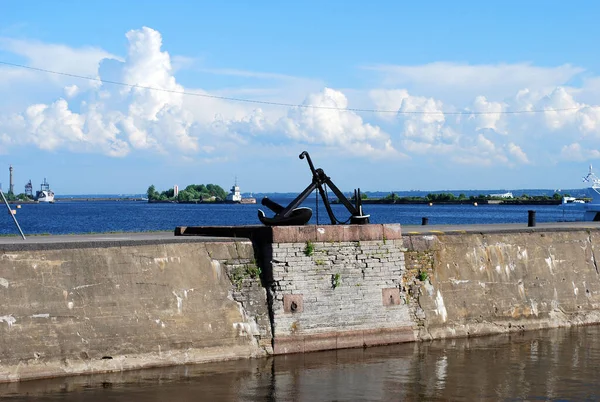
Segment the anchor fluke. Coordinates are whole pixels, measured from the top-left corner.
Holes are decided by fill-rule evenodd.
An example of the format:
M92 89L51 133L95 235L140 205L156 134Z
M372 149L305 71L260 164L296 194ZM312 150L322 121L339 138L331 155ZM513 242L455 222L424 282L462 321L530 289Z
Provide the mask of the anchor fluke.
M286 208L265 196L260 203L265 206L277 214L271 218L267 217L263 211L259 209L258 212L258 219L264 224L268 226L280 226L303 225L309 221L312 215L312 211L310 208L302 207L293 209L287 214L284 212Z
M285 217L277 215L271 218L267 217L263 211L259 209L258 212L258 217L261 222L265 225L270 226L284 226L305 225L309 221L312 216L312 210L309 208L303 207L292 210L289 216Z

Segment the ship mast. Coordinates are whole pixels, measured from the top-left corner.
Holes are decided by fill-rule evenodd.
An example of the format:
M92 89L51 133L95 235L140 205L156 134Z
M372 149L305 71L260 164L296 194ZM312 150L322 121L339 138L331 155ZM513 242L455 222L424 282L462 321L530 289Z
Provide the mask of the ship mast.
M591 183L591 189L598 194L600 194L600 178L598 178L594 172L593 174L592 165L590 164L588 173L583 179L584 183L585 182Z

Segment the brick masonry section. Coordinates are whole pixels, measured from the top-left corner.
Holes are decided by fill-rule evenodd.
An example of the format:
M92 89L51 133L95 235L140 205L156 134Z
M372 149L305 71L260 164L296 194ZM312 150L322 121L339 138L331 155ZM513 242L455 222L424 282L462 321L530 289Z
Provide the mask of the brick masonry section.
M278 354L388 344L415 340L416 328L403 291L404 261L400 225L352 225L348 226L327 226L281 227L273 228L272 261L272 282L271 286L273 323L274 353Z

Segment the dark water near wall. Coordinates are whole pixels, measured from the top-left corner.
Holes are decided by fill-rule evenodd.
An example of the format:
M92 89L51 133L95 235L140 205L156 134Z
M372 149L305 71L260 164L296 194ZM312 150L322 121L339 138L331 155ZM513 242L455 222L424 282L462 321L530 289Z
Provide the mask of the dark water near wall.
M93 201L87 202L59 201L53 204L25 204L19 209L12 205L17 211L16 217L25 234L69 234L74 233L173 230L176 226L231 225L255 225L260 223L257 217L257 211L260 207L270 216L274 215L260 204L252 205L220 204L150 204L146 202L124 201ZM559 205L519 206L484 205L476 207L470 205L364 205L364 213L371 214L371 223L382 223L421 224L421 217L429 217L429 224L511 223L527 223L527 210L536 210L537 222L575 221L582 219L582 213L572 210L564 211ZM313 217L310 223L317 223L317 214L320 224L330 223L326 211L322 204L316 209L314 198L303 205L313 208ZM16 229L8 213L0 213L0 234L17 234ZM338 220L344 221L348 219L350 213L341 205L332 205ZM274 199L283 205L287 205L292 199Z
M475 338L406 344L382 347L291 355L267 359L245 360L105 375L86 376L0 385L0 395L8 400L67 401L307 401L461 401L488 400L492 401L543 400L600 400L600 327L594 326Z

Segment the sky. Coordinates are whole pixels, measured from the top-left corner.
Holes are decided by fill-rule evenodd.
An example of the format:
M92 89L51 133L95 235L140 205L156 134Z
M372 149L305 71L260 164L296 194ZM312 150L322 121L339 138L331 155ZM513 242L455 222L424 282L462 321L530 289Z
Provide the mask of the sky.
M343 192L359 187L364 191L579 188L590 164L600 166L600 54L598 50L600 3L593 1L564 2L554 1L453 2L441 1L220 2L160 1L0 1L0 182L7 191L10 164L14 169L15 193L31 179L35 190L46 177L56 194L143 194L152 183L158 190L212 182L228 189L236 180L243 192L300 192L312 181L308 164L297 156L305 150Z

